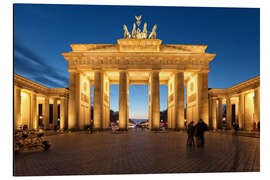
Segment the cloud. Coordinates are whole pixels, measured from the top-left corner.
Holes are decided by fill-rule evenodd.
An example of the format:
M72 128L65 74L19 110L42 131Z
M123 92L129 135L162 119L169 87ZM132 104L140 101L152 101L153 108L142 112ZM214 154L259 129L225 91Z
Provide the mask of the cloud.
M34 52L23 45L22 41L21 41L17 38L15 42L14 43L14 71L15 73L48 87L53 88L62 88L67 87L68 83L68 77L64 75L59 73L57 68L54 67L47 64L45 60Z

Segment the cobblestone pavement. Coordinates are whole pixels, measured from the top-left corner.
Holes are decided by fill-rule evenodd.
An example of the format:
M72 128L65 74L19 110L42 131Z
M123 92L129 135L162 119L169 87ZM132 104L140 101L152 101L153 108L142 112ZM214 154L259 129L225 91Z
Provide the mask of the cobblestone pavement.
M156 133L147 131L141 132L129 131L128 133L116 134L112 134L109 132L102 132L93 134L81 133L72 133L49 136L45 138L51 141L52 146L50 150L46 152L18 153L14 159L14 175L19 176L56 175L72 175L115 174L132 174L165 173L188 173L211 172L235 172L260 171L260 155L259 138L244 137L227 135L209 132L205 134L206 143L204 148L186 148L186 134L182 132Z

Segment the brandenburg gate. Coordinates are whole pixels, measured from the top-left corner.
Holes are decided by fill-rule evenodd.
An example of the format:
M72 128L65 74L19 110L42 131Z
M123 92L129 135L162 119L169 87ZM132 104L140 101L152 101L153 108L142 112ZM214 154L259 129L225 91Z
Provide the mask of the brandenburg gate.
M149 88L149 111L148 109L149 128L153 130L159 129L160 125L160 84L168 85L168 128L173 129L184 129L184 91L186 88L186 114L187 122L193 121L197 122L201 118L209 125L208 98L208 80L209 64L215 56L215 54L205 53L207 45L186 45L162 44L162 40L156 38L156 31L157 25L153 26L151 33L148 36L146 23L144 23L143 31L140 30L141 17L136 17L137 22L133 24L133 29L130 35L126 25L123 26L124 32L124 39L117 39L117 44L71 44L72 51L62 53L63 57L68 61L68 70L70 74L69 82L68 115L68 129L81 129L90 124L91 110L91 85L94 85L94 94L93 121L95 129L105 129L110 127L110 84L119 84L119 128L123 130L127 129L129 118L129 84L147 84Z

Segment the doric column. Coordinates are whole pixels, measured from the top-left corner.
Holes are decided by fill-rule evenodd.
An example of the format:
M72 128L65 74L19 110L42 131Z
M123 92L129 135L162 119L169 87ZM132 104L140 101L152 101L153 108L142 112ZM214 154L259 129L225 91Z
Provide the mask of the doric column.
M89 112L89 125L91 122L91 84L89 79L89 104L88 108Z
M66 118L67 120L66 113L66 100L63 96L60 101L60 130L66 130L68 126L67 122Z
M76 81L75 85L76 91L75 90L76 94L75 101L76 106L75 104L76 112L75 116L76 121L74 122L76 122L75 129L83 129L84 125L84 121L80 122L83 118L79 118L81 117L81 73L77 72L76 75Z
M18 128L18 124L21 120L21 89L19 87L15 86L14 89L14 129L17 129Z
M127 122L129 122L129 77L127 72Z
M177 72L175 75L175 111L176 129L184 129L184 76L183 72Z
M105 88L101 85L103 85L103 73L100 71L96 71L94 75L94 118L94 128L97 129L102 129L102 125L103 111L102 112L103 107L102 103L103 95L103 88Z
M69 107L68 124L68 128L71 129L79 129L79 125L80 109L80 73L76 72L70 72L69 87Z
M235 100L235 121L239 126L239 117L238 119L239 115L239 98L236 102Z
M29 129L38 129L38 121L37 106L37 98L36 93L32 92L34 93L31 93L31 116L30 125Z
M238 119L239 127L240 129L244 129L244 94L240 94L239 96L238 107Z
M222 128L222 124L223 126L222 122L223 110L222 98L219 98L218 101L218 112L217 110L218 114L218 118L217 121L218 121L217 125L219 129Z
M152 129L159 129L160 127L160 87L159 76L159 72L157 71L153 71L151 75L152 76L151 81L151 86L152 92L151 90L152 102Z
M75 128L76 124L76 93L76 73L74 72L70 72L69 81L69 100L68 117L68 129L72 129Z
M123 71L120 72L119 87L119 128L126 131L128 122L127 117L128 117L127 114L127 72Z
M198 73L197 84L197 97L198 110L199 116L198 118L203 120L208 126L209 124L209 114L208 107L209 109L208 102L208 73L206 72L200 72Z
M149 107L148 112L148 125L149 129L152 129L152 103L151 88L151 76L149 77L148 86L148 92L149 100L148 98L149 102L148 102L149 104L148 109ZM168 114L169 116L169 113ZM169 118L168 119L169 121Z
M260 87L256 88L254 90L254 120L256 123L257 125L259 121L260 123Z
M231 101L230 97L227 97L226 100L226 118L227 128L230 129L231 129L232 123L232 108Z
M50 107L49 102L49 97L46 96L45 98L44 107L44 120L43 118L44 129L46 129L46 130L50 128L49 125L49 105Z
M53 98L53 121L52 125L53 123L53 129L56 125L57 127L58 117L58 111L57 98Z
M103 129L109 128L110 124L110 82L108 76L105 74L103 74L103 90L102 95L103 99L102 104L103 113L103 117L102 121L103 121L102 125Z
M217 102L216 104L216 99L211 99L211 115L213 128L215 131L218 127L217 116L217 111L216 106Z

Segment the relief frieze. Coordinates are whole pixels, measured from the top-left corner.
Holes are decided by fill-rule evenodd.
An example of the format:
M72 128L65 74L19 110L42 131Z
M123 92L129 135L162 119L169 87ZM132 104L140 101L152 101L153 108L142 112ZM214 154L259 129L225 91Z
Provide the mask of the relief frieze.
M81 94L81 101L87 103L89 103L89 97L86 95L82 93Z
M196 99L196 94L195 94L188 96L188 103L194 102Z
M144 56L90 56L78 57L74 56L69 58L69 66L80 65L100 65L104 64L121 65L145 65L143 64L152 65L158 65L156 64L165 65L203 65L208 66L209 61L207 61L207 58L202 58L204 59L198 58L199 59L187 57L170 57L152 56L148 57Z

